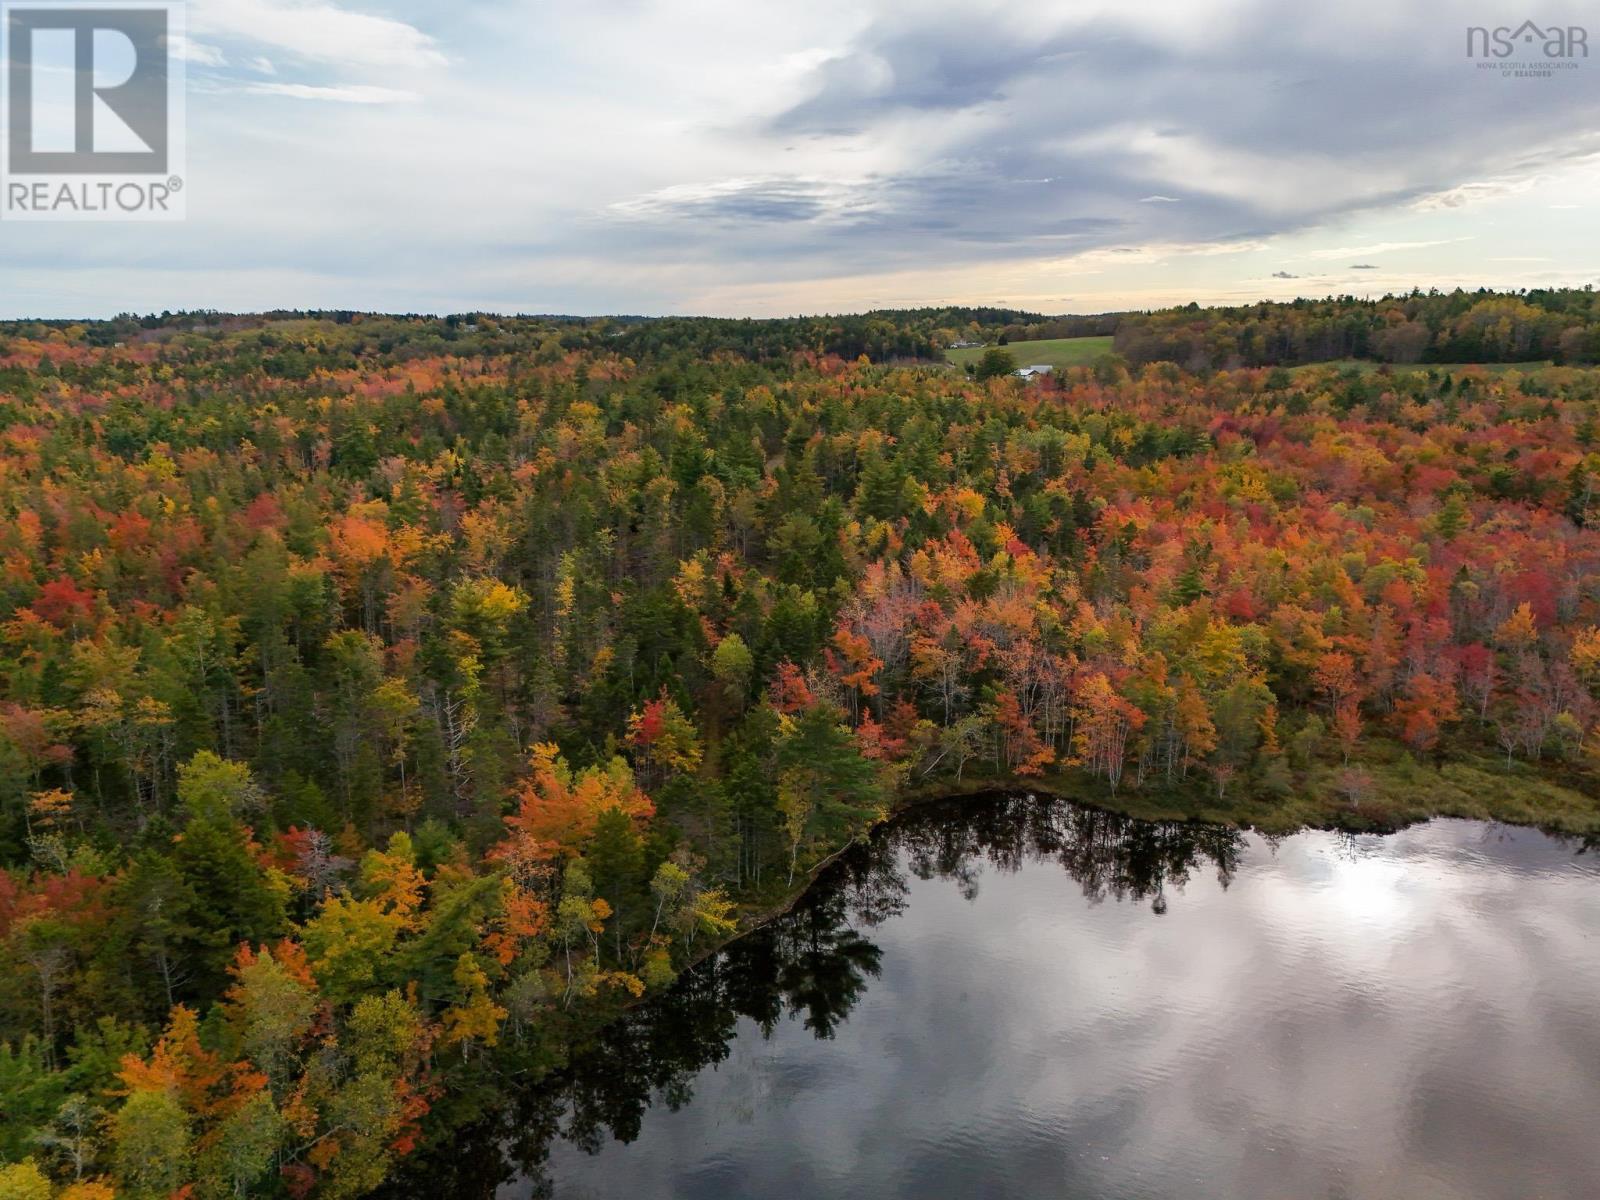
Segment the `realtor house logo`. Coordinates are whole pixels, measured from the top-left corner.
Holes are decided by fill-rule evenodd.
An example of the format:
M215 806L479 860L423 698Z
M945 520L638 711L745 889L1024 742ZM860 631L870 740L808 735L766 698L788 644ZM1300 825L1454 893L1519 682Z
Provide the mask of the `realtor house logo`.
M1548 78L1576 70L1581 62L1589 57L1588 30L1581 26L1546 25L1542 27L1529 19L1516 26L1472 26L1467 29L1467 57L1479 67L1503 77L1526 78Z
M6 141L0 190L0 220L169 220L183 217L183 59L173 51L182 35L182 5L153 0L0 0L4 43L2 88Z

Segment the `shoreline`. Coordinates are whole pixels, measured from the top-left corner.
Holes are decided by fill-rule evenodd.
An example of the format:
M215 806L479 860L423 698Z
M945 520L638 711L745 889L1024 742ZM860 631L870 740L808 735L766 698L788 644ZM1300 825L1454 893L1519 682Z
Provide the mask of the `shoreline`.
M1400 810L1382 810L1389 819L1380 823L1378 810L1321 810L1322 820L1266 821L1253 819L1265 803L1240 790L1224 809L1201 797L1149 794L1130 789L1117 796L1105 791L1104 784L1077 771L1025 780L973 776L902 789L882 816L798 874L794 884L780 895L740 911L736 930L721 940L706 943L674 973L674 983L636 998L613 999L582 1012L566 1013L569 1031L586 1031L564 1043L564 1058L588 1042L601 1030L647 1004L663 999L682 977L722 951L793 911L839 861L882 829L918 808L941 803L959 803L1002 794L1028 793L1142 821L1204 825L1282 835L1313 829L1389 834L1438 818L1494 821L1529 828L1560 837L1596 836L1600 826L1582 814L1574 814L1587 829L1515 818L1521 811L1490 800L1480 811L1454 811L1456 804L1411 804ZM547 1062L532 1076L516 1071L517 1086L531 1086L566 1069L566 1061Z
M1484 796L1460 796L1464 772L1482 773L1479 763L1453 759L1435 766L1412 763L1359 763L1360 769L1381 774L1378 781L1389 789L1367 802L1353 807L1310 796L1286 804L1253 795L1242 789L1221 800L1202 795L1199 788L1109 792L1103 783L1077 770L1025 779L974 775L903 788L881 818L810 866L781 899L741 914L737 931L691 958L679 971L680 976L735 941L791 911L827 869L880 828L921 805L1012 792L1028 792L1144 821L1204 824L1281 836L1312 829L1388 835L1437 818L1476 820L1530 828L1561 837L1600 837L1600 796L1588 796L1551 777L1551 772L1529 768L1506 773L1506 782L1559 790L1588 801L1588 812L1581 808L1536 808L1520 801L1517 792L1503 789ZM1420 772L1439 776L1432 791L1417 776ZM1389 791L1416 788L1419 782L1425 786L1394 799Z

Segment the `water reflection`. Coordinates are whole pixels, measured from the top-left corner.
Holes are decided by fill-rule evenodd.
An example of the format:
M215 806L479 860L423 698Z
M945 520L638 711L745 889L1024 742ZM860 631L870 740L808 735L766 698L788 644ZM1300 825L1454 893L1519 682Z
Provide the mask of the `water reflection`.
M688 973L667 997L636 1010L607 1029L593 1052L580 1057L556 1085L568 1114L561 1135L592 1153L608 1133L620 1142L633 1141L653 1096L671 1111L692 1100L692 1078L708 1065L724 1060L741 1018L749 1018L766 1037L790 1018L819 1039L831 1039L879 973L883 951L863 933L903 914L912 878L953 880L964 900L976 900L984 866L1012 873L1028 862L1058 862L1091 899L1150 899L1159 909L1169 888L1181 889L1194 871L1209 865L1226 887L1244 840L1237 831L1189 824L1140 822L1117 814L1024 796L1000 796L928 806L848 855L790 912Z
M707 1067L724 1062L745 1018L767 1037L790 1018L819 1039L833 1038L879 972L883 952L867 932L904 912L912 878L952 880L964 900L976 900L985 868L1014 873L1026 862L1056 862L1080 885L1087 899L1145 900L1162 913L1169 890L1181 890L1194 872L1208 867L1225 888L1244 842L1236 831L1196 824L1143 822L1112 813L1022 794L1000 794L925 805L842 857L793 909L687 973L667 996L638 1008L611 1024L555 1078L510 1094L495 1116L462 1133L444 1153L419 1156L391 1194L488 1195L501 1180L518 1177L510 1194L535 1198L556 1195L544 1168L553 1142L561 1140L594 1154L609 1140L633 1142L653 1105L675 1112L693 1099L693 1079Z
M1438 822L1389 838L1308 832L1278 841L1207 826L1141 822L1061 802L1002 795L921 809L843 858L795 910L688 973L671 994L609 1026L561 1073L536 1087L503 1087L497 1113L436 1159L420 1161L394 1194L529 1197L769 1196L1170 1198L1587 1198L1600 1193L1589 1131L1600 1116L1600 1025L1592 1017L1600 973L1600 877L1586 846L1472 822Z
M1168 888L1181 890L1193 872L1208 866L1225 889L1231 879L1245 840L1236 830L1188 823L1140 821L1104 811L1017 794L934 806L908 818L877 844L877 856L891 874L895 867L891 846L905 851L911 871L921 880L937 877L955 879L965 899L976 899L983 865L1015 872L1026 862L1055 861L1080 885L1090 901L1150 899L1160 912Z

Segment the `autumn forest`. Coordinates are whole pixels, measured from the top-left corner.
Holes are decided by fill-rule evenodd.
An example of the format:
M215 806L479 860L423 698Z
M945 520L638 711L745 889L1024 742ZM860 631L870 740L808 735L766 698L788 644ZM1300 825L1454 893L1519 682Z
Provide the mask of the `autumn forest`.
M1000 785L1055 792L1126 812L1290 829L1306 824L1382 829L1437 813L1506 819L1584 835L1600 831L1600 367L1600 303L1588 292L1448 294L1057 319L1002 309L932 309L786 321L189 313L91 323L6 322L0 336L0 1198L364 1196L483 1117L496 1090L558 1068L600 1024L791 900L817 866L902 805ZM950 343L1008 341L1112 335L1113 354L1039 378L976 379L942 360Z

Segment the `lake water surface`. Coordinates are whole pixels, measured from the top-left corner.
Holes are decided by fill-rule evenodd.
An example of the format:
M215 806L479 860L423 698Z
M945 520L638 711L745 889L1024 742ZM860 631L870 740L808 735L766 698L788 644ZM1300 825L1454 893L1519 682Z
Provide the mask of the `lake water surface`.
M503 1198L960 1198L1407 1200L1595 1200L1600 1180L1600 856L1531 830L1445 819L1385 837L1308 831L1277 840L1200 826L1144 823L1056 801L1010 795L920 808L835 865L796 911L688 973L674 993L629 1015L531 1109L518 1177L498 1190Z

